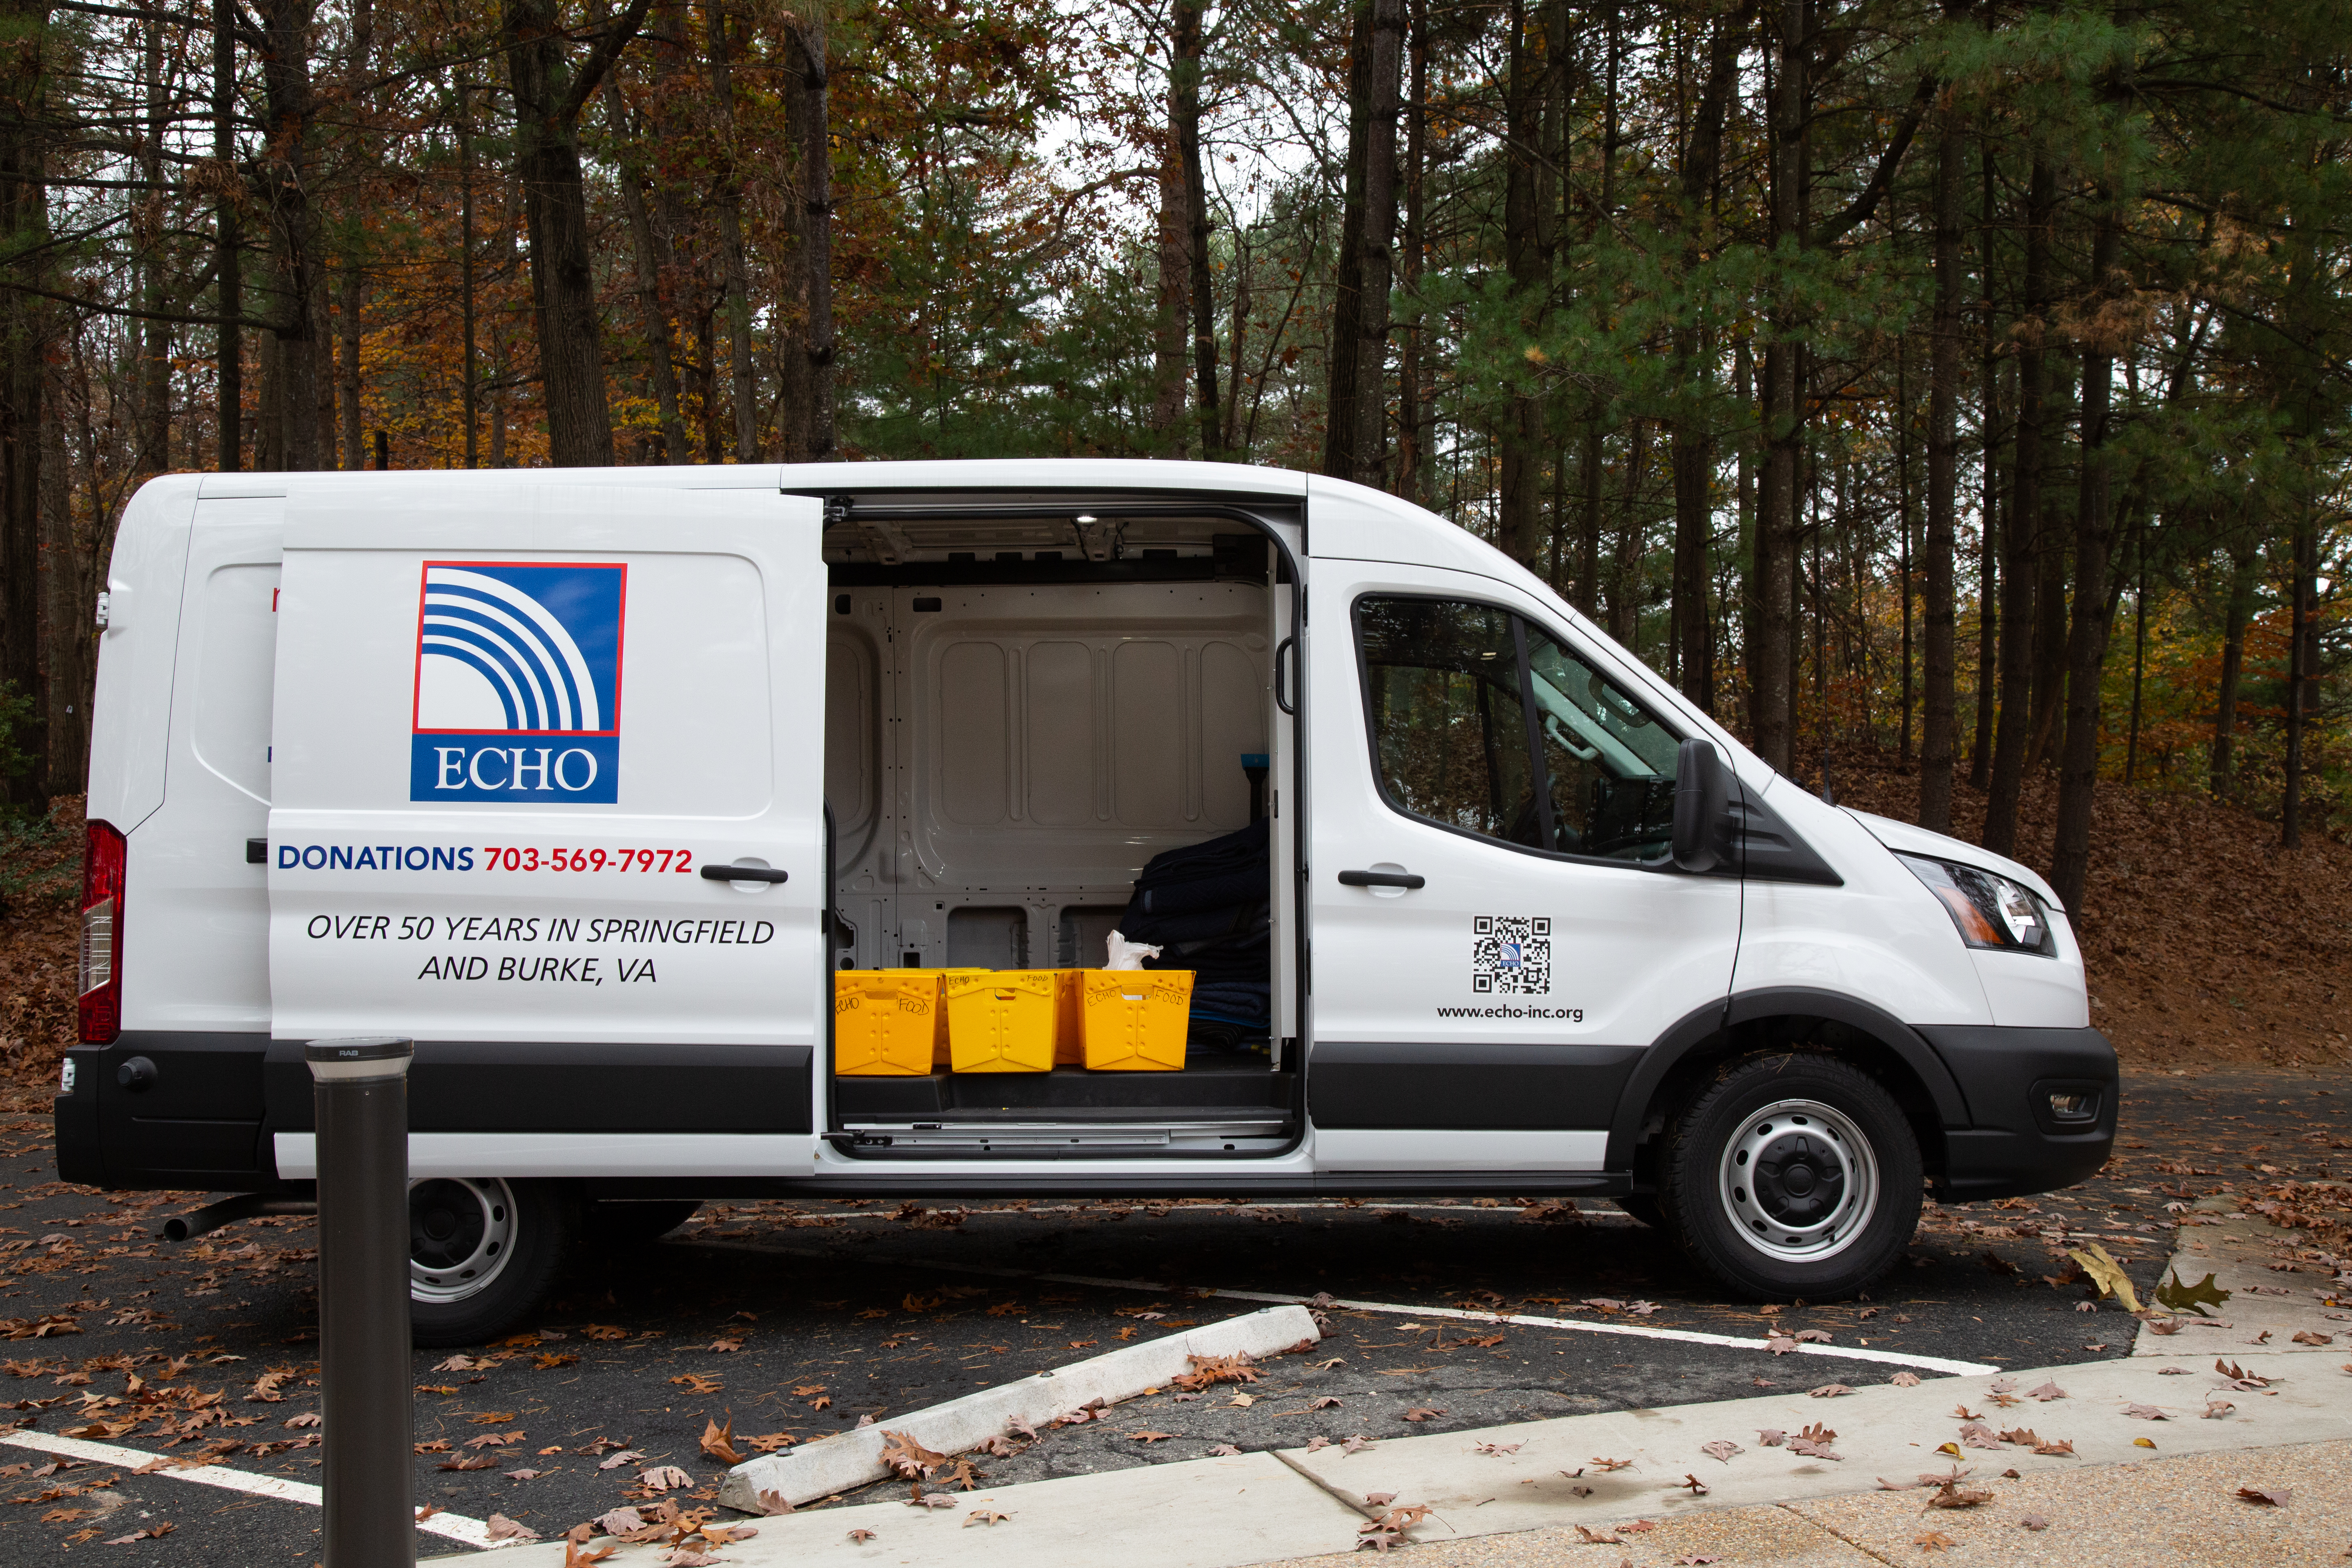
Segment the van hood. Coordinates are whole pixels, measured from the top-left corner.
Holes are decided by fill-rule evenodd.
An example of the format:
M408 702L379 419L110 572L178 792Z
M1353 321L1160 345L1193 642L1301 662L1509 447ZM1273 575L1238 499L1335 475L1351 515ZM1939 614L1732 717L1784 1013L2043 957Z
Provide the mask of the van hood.
M1850 808L1843 808L1889 849L1954 861L1996 873L2022 884L2054 909L2065 908L2044 879L2026 866L1969 843L1904 822Z

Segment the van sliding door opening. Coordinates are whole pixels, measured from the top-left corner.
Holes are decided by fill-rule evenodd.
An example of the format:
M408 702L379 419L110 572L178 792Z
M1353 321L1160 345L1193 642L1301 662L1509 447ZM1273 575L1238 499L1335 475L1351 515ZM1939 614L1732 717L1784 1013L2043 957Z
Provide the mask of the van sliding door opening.
M911 1037L892 1063L861 1045L835 1051L828 1127L837 1148L872 1157L1265 1153L1290 1146L1299 1136L1296 935L1288 916L1297 838L1281 814L1296 742L1275 699L1275 651L1290 633L1292 584L1276 542L1217 511L1121 518L1101 502L1015 516L965 506L922 517L915 506L836 508L826 534L825 792L835 824L834 886L837 977L836 1029L872 1027L858 1008L943 1005L977 1058L980 1028L1026 1034L1026 1043L974 1071L942 1042L929 1061ZM1158 1012L1153 1046L1111 1070L1087 1065L1084 976L1105 972L1117 931L1161 950L1109 1005ZM976 983L947 971L994 973L992 996L958 1002ZM1192 987L1169 1006L1141 1000L1181 977ZM875 971L917 972L893 991ZM1052 999L1022 984L1069 986Z

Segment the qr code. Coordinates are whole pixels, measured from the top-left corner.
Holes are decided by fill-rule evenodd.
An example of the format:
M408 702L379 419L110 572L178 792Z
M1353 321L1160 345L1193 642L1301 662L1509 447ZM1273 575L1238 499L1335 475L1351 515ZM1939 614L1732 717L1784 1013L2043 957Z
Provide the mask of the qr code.
M1549 936L1551 921L1547 917L1474 916L1473 988L1476 994L1549 994L1550 974Z

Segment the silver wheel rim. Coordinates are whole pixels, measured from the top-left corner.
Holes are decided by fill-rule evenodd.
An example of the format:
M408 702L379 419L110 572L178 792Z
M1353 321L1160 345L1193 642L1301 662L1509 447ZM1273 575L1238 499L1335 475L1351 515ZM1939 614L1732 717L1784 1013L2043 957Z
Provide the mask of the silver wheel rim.
M452 1303L475 1296L498 1278L512 1256L515 1229L515 1201L508 1184L499 1179L432 1178L410 1183L410 1294L415 1302Z
M1836 1108L1815 1100L1797 1099L1776 1102L1751 1112L1725 1147L1719 1166L1719 1200L1734 1231L1756 1252L1782 1262L1816 1262L1836 1257L1853 1245L1875 1214L1882 1186L1874 1151L1853 1120Z

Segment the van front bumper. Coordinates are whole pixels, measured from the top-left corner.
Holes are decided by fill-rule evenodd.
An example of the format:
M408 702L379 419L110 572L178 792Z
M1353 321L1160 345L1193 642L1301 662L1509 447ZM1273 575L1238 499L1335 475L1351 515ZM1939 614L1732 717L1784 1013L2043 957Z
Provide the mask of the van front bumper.
M1921 1026L1916 1030L1947 1066L1968 1104L1969 1126L1947 1129L1943 1198L1959 1202L2053 1192L2095 1175L2111 1155L2117 1122L2120 1071L2113 1047L2096 1028Z

